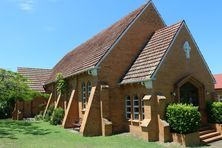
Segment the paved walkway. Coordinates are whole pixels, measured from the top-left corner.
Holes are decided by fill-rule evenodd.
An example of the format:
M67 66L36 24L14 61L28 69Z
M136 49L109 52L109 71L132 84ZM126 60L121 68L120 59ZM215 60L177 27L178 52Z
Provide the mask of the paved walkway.
M209 147L216 148L222 148L222 140L221 140L219 141L218 141L211 143Z

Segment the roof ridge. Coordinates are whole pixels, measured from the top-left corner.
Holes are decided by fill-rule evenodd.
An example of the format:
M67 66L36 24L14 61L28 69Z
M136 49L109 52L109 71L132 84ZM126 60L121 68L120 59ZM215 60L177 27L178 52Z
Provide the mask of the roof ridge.
M115 44L124 33L131 25L137 18L144 10L152 1L153 0L149 0L146 4L142 5L139 9L141 8L140 12L136 15L134 19L133 18L122 32L116 39L112 45L107 51L100 59L96 64L96 66L99 62L100 64L100 62L106 54L108 52L110 52L108 51L112 48L113 44L114 46ZM136 10L130 13L129 15L134 13L134 12L138 10L137 8Z
M182 20L178 22L168 26L166 26L160 29L155 31L155 33L156 33L165 29L170 28L179 24L182 24L186 22L183 20Z
M141 6L140 8L136 9L133 11L122 17L117 21L116 21L111 25L110 25L94 35L88 39L84 42L80 44L75 47L64 56L53 68L57 66L57 64L60 64L58 63L66 57L66 55L73 53L71 52L74 52L74 50L83 45L86 44L99 35L103 33L108 29L113 27L114 26L122 20L128 16L131 15L137 11L139 10L137 9L142 9L142 7L144 7L143 10L145 7L149 2L148 3ZM128 27L127 25L126 29Z
M139 82L145 81L152 78L155 73L158 69L159 66L163 60L165 56L167 51L168 51L170 46L178 33L178 32L183 24L184 24L184 21L181 21L177 23L170 26L164 27L160 29L155 32L154 33L146 44L146 45L141 51L134 62L133 63L125 74L123 78L122 80L121 78L120 84L134 83ZM152 62L155 64L148 64L146 60L146 64L143 64L142 66L138 63L144 62L144 61L140 59L145 57L144 56L148 59L154 60L159 59L157 63L157 61ZM147 51L153 51L155 48L156 52L159 51L159 53L158 57L156 54L154 58L151 54L144 55L144 53ZM161 44L162 44L162 38L169 38L170 40L168 41L169 45L161 46L158 45ZM163 34L167 37L163 37L163 35L158 34L160 32L166 32ZM137 74L134 74L135 69L139 70ZM153 47L150 45L155 44L156 47ZM143 65L147 65L147 63L149 68L143 66ZM165 50L164 55L161 51L164 50ZM170 30L168 31L164 31L168 29ZM168 35L171 33L173 33L172 35ZM161 42L159 41L160 39L161 41ZM175 29L170 29L173 28ZM160 38L158 37L161 36Z
M17 71L19 69L30 69L43 70L51 70L53 69L45 68L37 68L25 67L17 67Z
M137 9L127 15L123 17L118 21L108 27L95 35L94 36L78 46L77 46L72 50L65 55L52 69L52 73L47 81L47 85L53 82L55 78L55 74L59 72L63 72L64 77L66 78L80 71L86 71L96 66L107 53L121 36L122 34L129 26L138 16L150 3L150 0L149 2L143 5ZM81 65L77 64L74 64L81 60L83 60L84 57L85 62L90 63L90 64ZM96 57L91 53L95 52L97 55ZM94 61L90 61L89 59L94 59ZM64 66L68 61L68 65Z

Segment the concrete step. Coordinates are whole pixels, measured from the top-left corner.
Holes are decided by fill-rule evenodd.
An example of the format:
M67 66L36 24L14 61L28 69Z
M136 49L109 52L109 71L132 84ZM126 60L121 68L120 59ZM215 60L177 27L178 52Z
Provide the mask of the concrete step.
M200 136L201 141L202 140L207 139L218 136L221 134L218 132L210 132L212 133L205 134Z
M214 142L220 140L222 140L222 135L220 135L206 139L202 140L204 143L209 143Z
M216 132L216 130L214 129L208 129L210 130L201 131L199 132L200 136L214 132Z

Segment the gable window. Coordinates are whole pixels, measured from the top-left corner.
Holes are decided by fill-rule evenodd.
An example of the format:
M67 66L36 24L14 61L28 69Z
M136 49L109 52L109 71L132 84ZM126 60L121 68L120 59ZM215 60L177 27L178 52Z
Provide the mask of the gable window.
M88 99L90 96L92 86L90 80L87 84L87 87Z
M133 116L134 120L139 120L139 101L138 96L134 96L133 103Z
M141 99L141 108L142 116L142 120L145 119L144 110L144 101L145 100Z
M82 84L82 108L85 109L86 107L86 102L87 104L86 100L87 102L86 97L86 86L84 82Z
M131 101L130 96L127 96L125 99L125 111L126 119L131 119Z

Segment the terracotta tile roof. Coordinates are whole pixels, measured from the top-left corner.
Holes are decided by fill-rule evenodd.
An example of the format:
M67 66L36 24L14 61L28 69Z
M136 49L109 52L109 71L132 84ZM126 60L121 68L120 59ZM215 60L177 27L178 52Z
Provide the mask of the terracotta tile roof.
M144 49L143 49L130 68L126 74L123 78L121 84L131 83L136 82L140 82L146 80L148 80L152 75L160 63L163 57L170 45L174 38L174 37L179 29L183 22L178 23L168 27L166 27L155 32L154 34L148 42Z
M222 74L217 74L215 76L214 74L215 81L216 79L215 89L222 89Z
M19 73L29 80L30 80L30 85L29 83L30 88L36 91L41 92L45 92L44 87L43 89L43 85L49 77L51 73L51 70L50 69L46 69L30 68L18 67L17 69L18 73Z
M66 55L53 69L53 71L47 83L50 83L54 81L57 73L63 73L63 77L68 77L80 72L82 72L94 67L111 47L120 36L140 13L144 9L146 5L144 5L128 15L107 29L98 34L91 39L86 42L73 50Z

